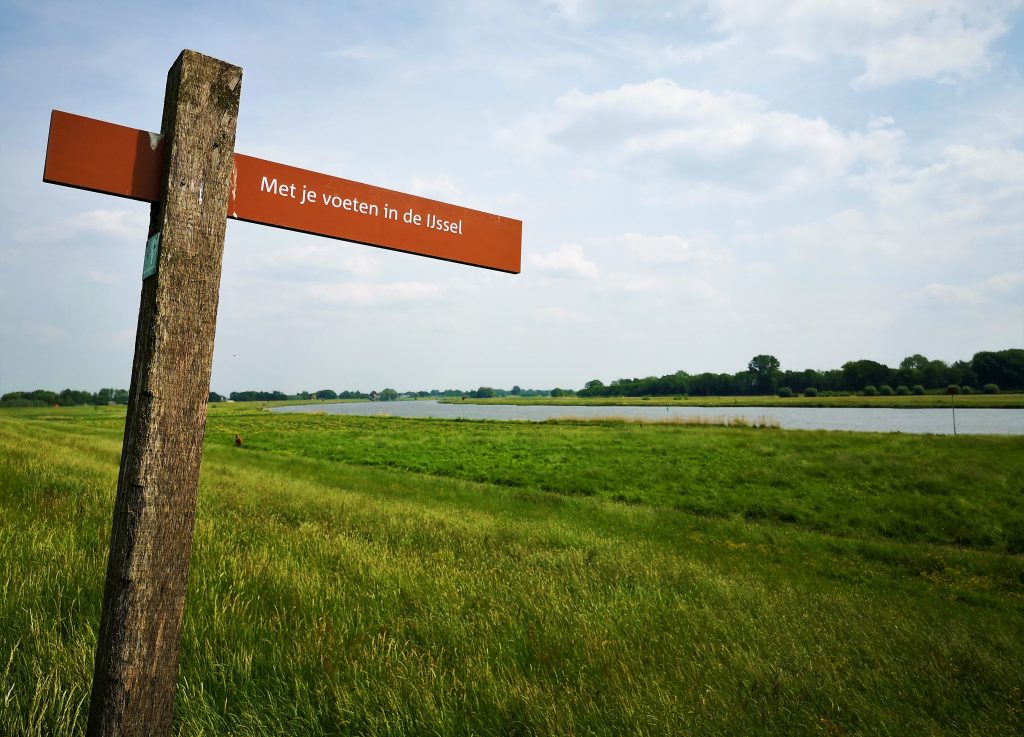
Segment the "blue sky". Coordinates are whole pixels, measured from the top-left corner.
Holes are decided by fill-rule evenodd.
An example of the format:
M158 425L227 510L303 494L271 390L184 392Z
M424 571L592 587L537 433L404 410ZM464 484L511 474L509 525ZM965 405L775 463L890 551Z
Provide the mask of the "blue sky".
M247 154L522 219L523 274L513 276L233 221L228 224L212 388L221 392L254 388L283 390L582 386L587 380L662 374L678 370L737 372L757 353L772 353L789 369L837 367L846 360L868 358L893 365L914 352L949 361L1024 343L1024 2L977 0L779 0L480 2L158 3L0 0L0 393L19 389L128 387L149 206L41 183L49 112L54 108L143 129L158 129L167 69L184 47L242 66L244 74L236 150Z

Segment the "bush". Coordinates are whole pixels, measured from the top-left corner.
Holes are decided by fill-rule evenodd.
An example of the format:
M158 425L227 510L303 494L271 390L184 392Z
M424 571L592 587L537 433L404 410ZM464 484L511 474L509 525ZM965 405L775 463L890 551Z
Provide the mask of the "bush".
M915 384L912 389L912 393L915 395L924 395L925 391L924 387L920 384Z
M778 389L778 396L781 398L789 398L794 396L792 389L788 387L782 387Z
M879 393L884 396L891 396L895 393L891 386L887 385L888 384L883 384L879 389Z
M874 396L878 395L878 390L874 385L868 385L864 387L862 394L866 396Z
M896 394L901 396L905 396L910 394L910 389L905 385L899 385L896 389Z
M997 384L991 383L986 383L982 388L982 392L986 394L998 394L1000 390Z
M803 393L805 397L818 397L818 390L813 387L809 387L805 389Z
M960 392L963 394L971 394L975 393L975 391L972 387L968 385L964 385L961 389Z

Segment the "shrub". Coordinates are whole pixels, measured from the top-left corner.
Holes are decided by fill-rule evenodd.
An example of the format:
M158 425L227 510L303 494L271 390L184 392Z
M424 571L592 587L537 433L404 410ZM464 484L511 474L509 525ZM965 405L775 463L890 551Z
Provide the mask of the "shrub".
M971 394L975 393L975 391L972 387L968 385L964 385L961 389L960 392L963 394Z
M891 396L895 393L891 386L887 385L888 384L883 384L879 389L879 393L884 396Z
M789 398L794 396L792 389L788 387L781 387L778 391L778 396L782 398Z
M818 397L818 390L813 387L809 387L804 390L804 397Z
M864 387L862 394L866 396L874 396L878 395L878 390L874 385L868 385Z
M998 394L1000 390L997 384L991 383L986 383L982 388L982 392L986 394Z
M925 391L924 387L920 384L915 384L912 389L912 393L915 395L924 395Z
M910 389L905 385L899 385L896 389L896 394L901 396L905 396L910 394Z

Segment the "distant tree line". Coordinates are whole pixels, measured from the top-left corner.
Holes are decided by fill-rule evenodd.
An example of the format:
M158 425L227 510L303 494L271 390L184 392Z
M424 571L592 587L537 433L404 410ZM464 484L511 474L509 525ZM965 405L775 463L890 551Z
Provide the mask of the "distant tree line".
M475 390L456 389L412 391L401 393L392 388L386 388L379 391L367 392L346 390L342 391L323 389L313 392L302 391L291 395L280 391L258 391L254 390L231 392L227 397L211 391L209 402L232 401L271 401L294 400L335 400L339 399L392 401L404 398L426 399L455 398L469 397L476 398L489 398L511 396L549 396L550 390L524 389L516 385L510 390L488 387L480 387Z
M104 388L96 392L68 389L58 392L48 390L20 391L9 392L0 396L0 407L28 407L90 405L127 404L128 400L128 391L124 389Z
M325 389L287 394L280 391L252 390L233 392L226 396L210 391L210 402L239 401L335 400L339 399L392 401L404 398L485 398L547 396L613 397L618 396L732 396L778 394L783 396L831 394L921 394L954 386L963 392L1024 391L1024 349L978 352L968 361L956 361L951 364L916 354L907 357L895 368L867 359L845 362L841 368L826 370L783 370L778 359L768 354L753 356L745 370L734 374L709 372L691 375L683 370L661 376L617 379L606 385L598 379L591 380L581 389L524 389L517 385L510 390L483 386L474 390L452 389L400 393L392 388L369 392ZM0 407L14 407L128 404L128 390L105 388L94 393L68 389L58 392L43 390L11 392L0 396Z
M810 369L798 371L782 370L779 359L763 353L751 359L746 370L733 374L704 373L693 375L681 371L658 377L618 379L606 385L596 378L575 393L582 397L715 395L719 396L811 393L812 397L820 393L909 394L957 387L966 393L973 391L993 392L1024 389L1024 348L976 353L971 360L948 364L940 360L930 360L920 354L909 355L895 368L867 359L845 362L841 368L822 371Z

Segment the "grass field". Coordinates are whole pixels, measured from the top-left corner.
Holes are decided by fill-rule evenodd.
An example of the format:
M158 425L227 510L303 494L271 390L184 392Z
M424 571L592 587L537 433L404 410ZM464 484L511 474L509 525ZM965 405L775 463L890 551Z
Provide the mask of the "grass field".
M862 396L858 395L827 397L734 396L646 397L525 397L512 396L489 399L450 399L442 401L489 404L583 406L634 406L762 407L864 408L949 408L952 403L948 394L927 394L902 396ZM986 408L1015 409L1024 408L1024 393L956 395L955 402L957 408Z
M618 735L622 734L781 735L1018 735L1024 724L1024 439L860 434L608 423L484 423L269 414L241 404L210 410L176 708L181 735ZM83 732L124 415L122 409L0 410L0 735L69 735Z

